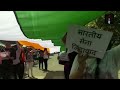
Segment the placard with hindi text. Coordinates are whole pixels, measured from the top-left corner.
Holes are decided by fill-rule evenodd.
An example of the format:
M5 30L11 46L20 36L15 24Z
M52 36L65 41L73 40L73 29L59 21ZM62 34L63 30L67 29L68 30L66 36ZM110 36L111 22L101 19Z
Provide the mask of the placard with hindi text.
M66 44L66 48L68 48L70 50L78 52L78 48L82 53L88 53L88 55L94 57L102 59L103 58L107 48L109 44L113 34L114 33L102 30L97 30L92 28L82 27L84 26L73 25L75 26L71 26L68 31L67 35Z

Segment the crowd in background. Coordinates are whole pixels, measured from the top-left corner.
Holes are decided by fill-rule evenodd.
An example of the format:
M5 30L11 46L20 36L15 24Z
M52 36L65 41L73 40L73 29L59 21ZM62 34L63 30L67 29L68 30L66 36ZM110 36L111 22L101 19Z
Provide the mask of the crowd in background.
M20 44L18 43L20 42L14 42L14 45L11 43L7 41L3 44L6 46L1 46L0 49L0 79L24 79L25 77L26 76L30 78L34 78L33 67L36 60L40 61L39 62L39 69L41 69L40 67L42 63L42 70L44 70L43 66L45 66L45 71L49 70L48 69L48 64L47 62L49 58L49 54L47 50L47 48L46 48L43 50L39 50L35 49L32 47L24 47Z

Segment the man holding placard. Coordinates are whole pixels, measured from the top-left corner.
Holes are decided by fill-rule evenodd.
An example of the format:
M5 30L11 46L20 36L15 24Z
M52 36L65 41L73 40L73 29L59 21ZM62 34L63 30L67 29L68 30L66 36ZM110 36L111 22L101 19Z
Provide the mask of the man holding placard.
M111 49L111 42L112 34L114 33L104 31L102 30L97 30L84 27L76 26L72 26L74 27L71 27L67 34L66 45L67 48L71 50L75 51L79 54L75 57L73 64L69 77L71 78L69 79L118 79L119 78L118 73L120 69L120 60L119 56L120 50L120 45L116 46L116 47ZM96 77L96 72L99 71L99 75ZM91 44L90 42L88 43L87 41L91 41ZM93 52L94 50L94 53L90 53ZM99 64L98 62L99 60Z

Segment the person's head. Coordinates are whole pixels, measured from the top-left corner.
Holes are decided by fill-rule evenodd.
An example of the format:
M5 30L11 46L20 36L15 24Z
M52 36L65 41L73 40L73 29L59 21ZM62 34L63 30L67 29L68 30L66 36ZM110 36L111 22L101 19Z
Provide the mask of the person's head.
M64 44L65 46L66 43L67 31L63 37L62 36L62 41Z
M47 51L47 48L44 48L44 51Z
M0 46L0 52L4 52L5 48L6 47Z
M14 45L13 47L16 51L18 49L17 45Z
M5 43L6 48L11 48L11 44L8 42Z
M32 49L30 47L27 48L27 49L29 53Z

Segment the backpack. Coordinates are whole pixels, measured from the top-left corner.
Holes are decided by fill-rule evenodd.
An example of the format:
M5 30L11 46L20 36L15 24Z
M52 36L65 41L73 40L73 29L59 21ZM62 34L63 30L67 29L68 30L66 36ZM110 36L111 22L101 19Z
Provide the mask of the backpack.
M58 58L59 64L64 65L68 62L69 62L68 54L65 52L61 52L58 56Z

